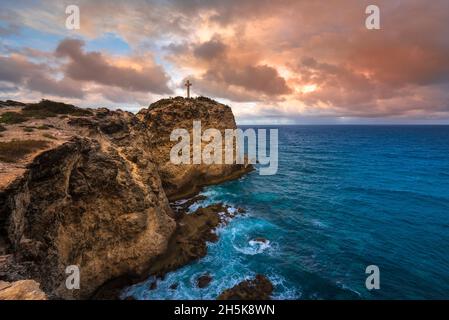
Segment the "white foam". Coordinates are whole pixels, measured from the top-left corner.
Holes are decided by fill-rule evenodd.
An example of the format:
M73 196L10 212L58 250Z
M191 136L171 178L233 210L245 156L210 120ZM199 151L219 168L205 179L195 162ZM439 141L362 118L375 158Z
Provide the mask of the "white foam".
M242 248L233 244L234 249L246 255L254 255L262 253L268 249L271 248L271 243L269 240L263 241L253 240L251 240L247 243L250 245Z

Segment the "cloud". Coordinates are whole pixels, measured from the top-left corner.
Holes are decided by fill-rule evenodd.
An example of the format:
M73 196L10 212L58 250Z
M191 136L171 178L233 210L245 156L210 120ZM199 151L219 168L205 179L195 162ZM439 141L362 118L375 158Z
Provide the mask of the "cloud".
M253 57L249 58L245 55L240 53L241 48L232 43L224 43L222 39L215 34L211 39L203 42L192 44L188 49L184 49L182 57L173 57L174 61L195 66L198 70L197 75L191 75L189 78L194 80L195 91L201 94L224 98L234 101L261 101L266 99L277 100L282 96L291 92L286 80L279 73L276 68L260 62L257 58Z
M379 0L376 4L381 8L381 31L368 30L364 27L366 6L371 2L356 0L315 1L281 0L240 0L218 1L177 0L157 1L138 0L130 2L107 0L90 1L78 0L81 11L81 28L75 35L82 40L65 39L59 46L54 57L38 54L36 45L25 53L25 47L15 46L17 56L11 55L0 68L0 76L31 90L64 93L64 84L74 81L79 87L70 95L89 94L99 87L96 94L115 102L140 101L151 93L163 95L181 91L182 86L172 87L187 77L193 82L192 92L218 98L225 98L243 108L246 102L254 103L249 115L265 117L288 117L294 119L304 116L316 117L420 118L449 117L449 83L449 1L437 0L428 3L418 0ZM58 35L57 39L74 35L64 28L64 6L71 3L67 0L54 4L46 1L33 3L26 6L0 4L6 34L15 31L7 26L14 25ZM131 53L124 57L113 56L99 49L90 52L91 40L112 32L128 43ZM23 31L20 27L21 34L16 35L19 44ZM4 46L14 43L13 37ZM55 47L59 44L52 42L49 47ZM21 55L27 59L16 60Z
M17 90L24 94L24 89L33 92L38 92L42 94L66 98L80 99L91 93L100 94L105 98L113 102L143 102L148 103L148 93L162 94L173 93L168 84L169 78L161 67L154 64L151 57L136 56L131 59L112 58L98 52L87 52L83 50L84 42L80 40L66 39L58 44L57 49L53 52L42 51L32 48L11 49L8 56L0 56L0 82L16 85ZM95 87L101 86L101 90L91 90Z
M212 39L210 40L205 42L199 45L194 49L193 53L195 57L209 61L215 59L224 57L226 54L227 47L224 43L217 39Z
M14 55L9 57L0 57L0 81L8 82L20 85L28 89L40 92L44 94L49 94L62 97L75 98L82 98L84 94L79 83L72 81L67 81L67 79L57 80L51 76L52 70L46 65L33 63L18 55Z
M85 43L83 41L74 39L64 39L58 46L55 53L59 57L68 57L70 61L65 65L64 69L66 76L78 81L90 81L104 85L117 87L131 91L148 92L159 94L168 94L173 92L167 85L169 78L161 67L156 65L144 65L141 70L137 70L131 67L126 67L116 66L108 62L102 53L98 52L84 52L83 47Z

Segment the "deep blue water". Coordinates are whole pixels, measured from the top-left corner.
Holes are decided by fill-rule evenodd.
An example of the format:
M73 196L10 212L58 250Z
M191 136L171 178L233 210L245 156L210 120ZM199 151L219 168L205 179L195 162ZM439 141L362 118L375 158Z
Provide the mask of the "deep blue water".
M254 172L238 180L205 189L203 193L209 197L202 205L222 201L234 207L245 207L248 211L248 215L234 219L229 225L218 230L220 241L208 246L208 255L201 260L169 274L163 281L158 280L158 290L148 290L149 284L153 279L129 288L125 294L131 294L140 299L213 299L224 289L258 273L266 274L275 285L274 299L416 299L449 299L449 126L280 126L279 131L279 170L275 176L262 176ZM380 269L380 290L368 291L365 287L365 267L376 264ZM202 289L196 288L196 278L208 271L214 277L209 287ZM263 246L250 240L256 237L263 237L269 240L269 245ZM176 291L168 288L174 283L180 283Z

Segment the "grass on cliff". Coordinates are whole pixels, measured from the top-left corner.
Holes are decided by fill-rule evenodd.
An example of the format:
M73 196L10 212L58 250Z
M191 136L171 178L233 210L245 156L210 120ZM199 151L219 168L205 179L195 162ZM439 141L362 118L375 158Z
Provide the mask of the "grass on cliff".
M44 148L48 145L48 141L36 140L13 140L8 142L0 142L0 161L12 163L17 161L27 155L37 150Z
M21 123L27 121L27 117L20 113L16 112L4 112L0 117L0 123L9 124L16 124Z
M47 100L43 100L38 103L30 104L23 108L23 114L28 117L39 118L56 117L54 116L61 115L86 116L92 115L92 112L84 109L79 108L73 105Z
M177 96L178 97L174 97L162 99L150 104L149 109L152 109L162 107L169 105L171 105L174 103L182 103L186 101L196 101L209 103L214 104L218 103L216 101L210 98L202 96L197 97L188 99L183 97Z
M29 104L24 107L21 112L7 112L3 113L0 117L0 123L9 124L16 124L24 122L31 118L44 119L50 117L55 117L61 115L86 116L93 115L89 110L82 109L77 107L73 105L47 100L41 100L39 103Z

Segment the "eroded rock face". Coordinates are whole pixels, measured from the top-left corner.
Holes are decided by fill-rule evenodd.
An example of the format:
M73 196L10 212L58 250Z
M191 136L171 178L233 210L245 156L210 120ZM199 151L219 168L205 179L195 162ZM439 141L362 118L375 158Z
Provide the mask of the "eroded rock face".
M216 204L197 209L194 214L185 214L178 220L178 226L171 239L165 252L153 262L148 273L158 277L162 277L167 273L185 265L190 262L203 257L207 254L207 242L215 242L219 239L214 231L223 220L219 214L226 212L227 208L221 204Z
M35 158L25 176L7 191L10 196L7 205L9 212L8 235L12 246L21 260L32 260L37 266L37 273L31 271L31 277L39 280L44 290L58 297L67 298L86 298L100 285L107 280L125 273L143 271L148 265L149 258L157 255L164 251L175 225L170 217L171 212L164 194L153 192L151 185L160 183L155 167L148 164L146 175L139 175L136 168L115 149L89 138L75 138L54 149L47 151ZM78 265L81 273L81 281L80 290L68 290L65 286L65 268L70 265Z
M0 281L0 300L47 300L46 294L41 290L39 285L36 281L30 280L20 280L12 283Z
M233 165L195 165L177 166L170 163L169 155L172 144L169 139L172 128L192 128L192 120L201 120L204 128L213 127L221 129L235 128L235 122L230 108L208 99L187 99L177 98L163 101L143 110L136 116L128 112L99 109L90 111L91 115L65 115L43 119L27 118L26 122L20 124L37 128L47 124L46 136L39 130L24 133L19 125L8 125L6 133L0 140L46 138L47 146L30 154L14 163L0 163L0 254L8 254L0 258L0 280L12 281L32 278L39 282L43 291L51 298L78 299L89 298L103 284L111 279L128 274L163 273L181 264L205 254L205 241L213 241L210 229L220 222L217 211L223 210L218 206L205 209L198 225L185 220L186 226L175 233L176 223L167 197L176 198L197 191L200 186L236 177L248 171L248 167ZM77 265L80 271L80 290L68 290L65 285L66 266ZM178 252L168 244L176 238L173 234L186 238L186 249L176 259L158 260ZM201 230L196 238L191 232ZM13 106L6 111L17 111Z
M153 159L158 168L167 197L172 200L188 197L198 192L200 187L206 185L220 183L230 179L234 179L252 170L252 166L248 165L226 164L199 164L189 164L175 165L170 160L170 150L177 142L170 141L170 133L175 129L187 129L192 137L193 121L201 121L202 132L210 128L219 129L223 138L225 129L236 129L236 123L231 108L207 98L186 99L178 97L171 99L164 99L152 104L148 109L143 109L137 114L137 118L145 124L152 148ZM203 146L208 143L203 142Z

